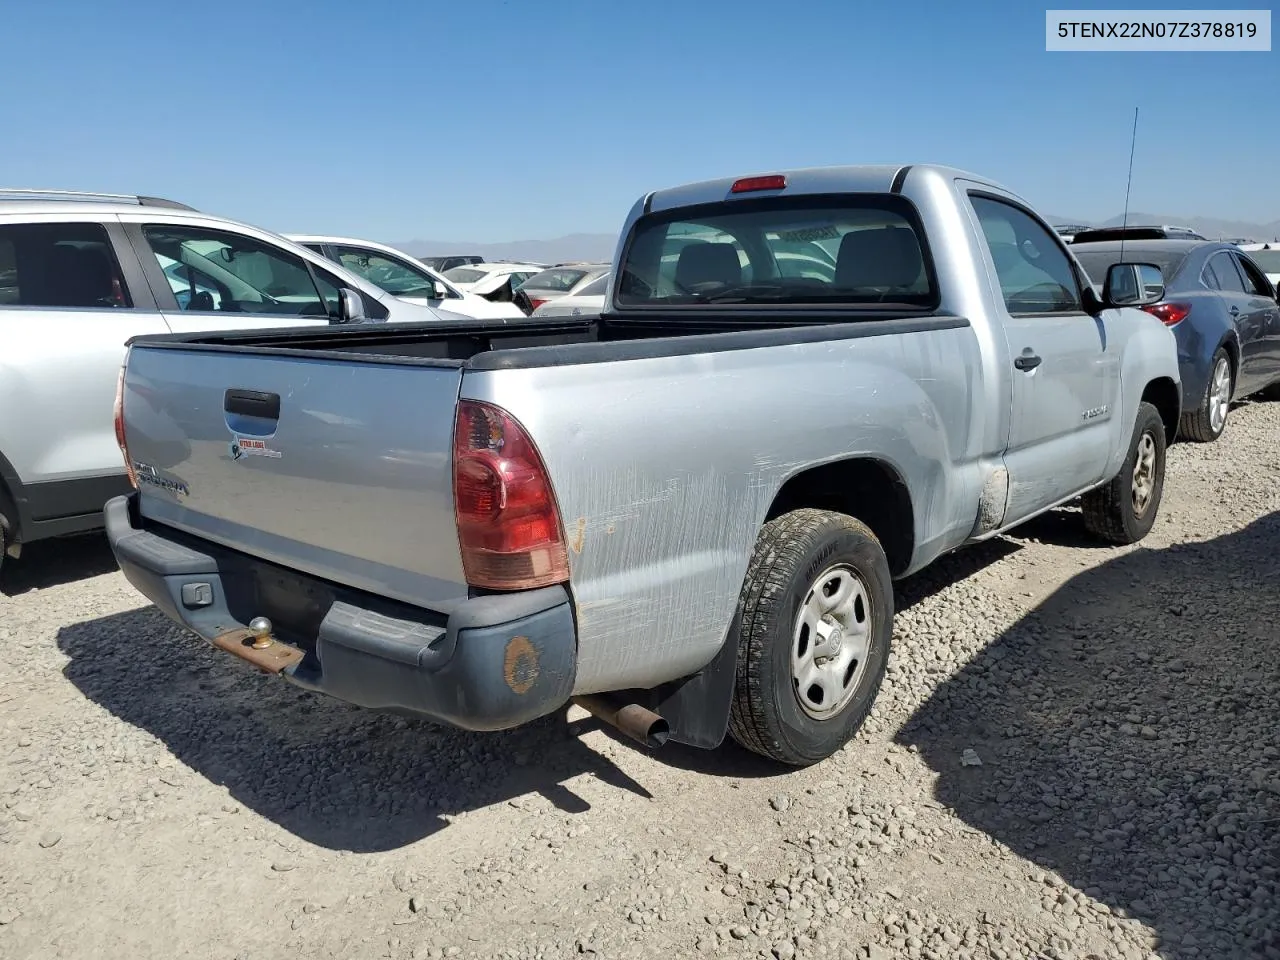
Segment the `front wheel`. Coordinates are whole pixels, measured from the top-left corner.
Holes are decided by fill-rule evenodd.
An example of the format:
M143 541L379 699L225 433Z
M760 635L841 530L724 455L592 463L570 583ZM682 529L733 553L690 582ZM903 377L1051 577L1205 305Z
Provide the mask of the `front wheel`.
M1166 454L1166 437L1164 424L1157 409L1147 401L1139 404L1136 424L1127 455L1119 472L1110 482L1085 494L1082 501L1085 526L1095 536L1115 544L1130 544L1145 538L1154 524L1162 496Z
M740 623L735 688L730 714L729 732L741 746L780 762L798 766L814 764L839 750L861 727L881 686L889 655L894 611L892 582L887 559L878 539L864 524L844 514L802 508L768 522L759 535L739 602Z

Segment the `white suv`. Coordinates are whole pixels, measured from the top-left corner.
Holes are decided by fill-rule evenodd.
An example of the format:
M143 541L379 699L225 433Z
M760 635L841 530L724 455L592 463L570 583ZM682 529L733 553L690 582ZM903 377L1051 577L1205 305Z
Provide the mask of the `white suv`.
M322 256L267 231L198 212L182 204L150 197L0 189L0 558L17 556L24 542L101 528L104 502L129 488L112 426L114 393L127 339L142 334L318 325L328 322L425 321L475 322L454 313L399 299Z

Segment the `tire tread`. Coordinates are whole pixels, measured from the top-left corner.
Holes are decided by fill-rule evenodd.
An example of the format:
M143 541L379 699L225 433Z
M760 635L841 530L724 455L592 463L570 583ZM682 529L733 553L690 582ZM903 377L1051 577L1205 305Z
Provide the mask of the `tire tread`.
M734 692L730 707L729 731L734 740L746 749L783 763L801 765L785 748L770 728L765 703L769 693L760 674L760 665L768 656L768 648L775 640L779 607L786 596L788 584L813 540L824 528L838 525L878 544L878 539L864 523L848 515L810 508L801 508L782 515L766 524L758 537L743 585L740 601L742 612ZM856 722L859 726L871 708L870 700Z

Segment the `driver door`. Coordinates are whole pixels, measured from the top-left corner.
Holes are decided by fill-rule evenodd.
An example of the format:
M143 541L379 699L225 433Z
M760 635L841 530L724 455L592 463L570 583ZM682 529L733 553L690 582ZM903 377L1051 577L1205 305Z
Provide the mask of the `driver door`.
M1106 326L1108 312L1093 317L1084 310L1079 280L1057 237L1025 208L1007 198L971 192L970 199L981 235L986 241L990 273L998 285L997 313L1007 343L1012 383L1010 421L1005 461L1011 483L1004 524L1014 523L1078 493L1100 481L1110 455L1119 379L1119 357Z

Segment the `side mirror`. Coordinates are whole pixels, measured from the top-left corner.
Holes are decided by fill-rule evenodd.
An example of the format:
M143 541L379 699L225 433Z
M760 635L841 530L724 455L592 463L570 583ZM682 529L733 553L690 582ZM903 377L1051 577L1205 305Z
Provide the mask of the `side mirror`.
M447 299L449 295L448 290L442 282L438 281L433 281L432 288L432 298L440 300Z
M349 288L342 288L339 292L339 311L338 322L343 324L363 322L366 318L363 299L357 291Z
M1164 279L1161 269L1153 263L1121 263L1111 265L1107 272L1102 293L1102 302L1105 307L1139 307L1156 303L1163 299L1165 291Z

